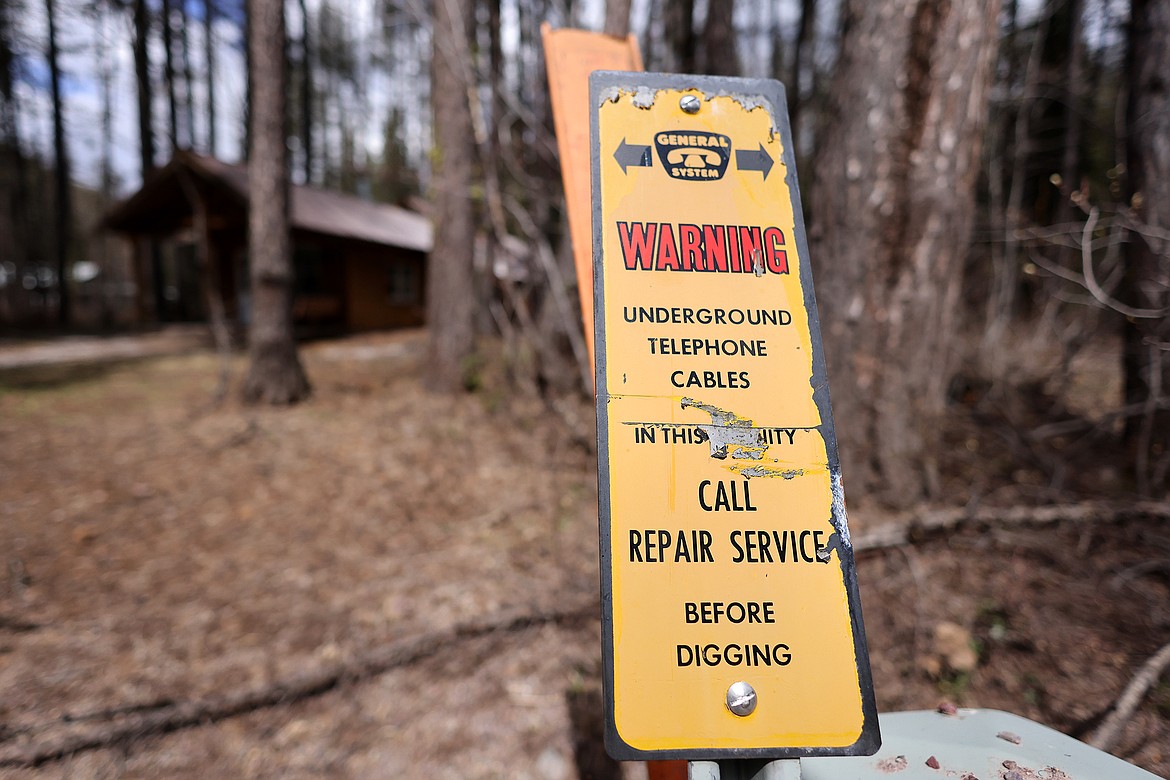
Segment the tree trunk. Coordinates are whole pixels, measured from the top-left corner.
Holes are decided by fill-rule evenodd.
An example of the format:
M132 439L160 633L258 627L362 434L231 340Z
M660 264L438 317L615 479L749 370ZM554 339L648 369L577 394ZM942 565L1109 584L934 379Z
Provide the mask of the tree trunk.
M659 52L665 48L664 41L663 23L665 12L663 7L665 0L648 0L647 22L640 41L640 45L643 61L649 70L666 70L661 64L661 57Z
M1013 2L1008 5L1009 37L1005 45L1010 46L1008 66L1007 96L1018 90L1024 98L1015 106L1004 110L1011 115L1005 119L1003 134L1003 158L1008 158L1002 171L994 174L999 183L993 183L989 190L993 200L1004 185L1008 185L1006 201L994 228L1000 240L992 242L993 282L984 332L984 349L994 355L1001 351L998 343L1012 323L1018 308L1021 256L1027 250L1019 235L1020 229L1032 223L1025 205L1025 192L1028 185L1029 161L1035 153L1033 112L1041 89L1043 55L1050 32L1052 13L1043 13L1032 29L1033 41L1024 64L1020 88L1015 86L1020 66L1012 39L1018 34L1018 3ZM995 245L1002 245L1002 252L995 251ZM998 374L1001 369L995 366L992 371Z
M702 44L699 55L698 68L700 72L708 75L737 76L740 71L737 49L737 38L734 28L734 0L722 0L709 4L702 36Z
M500 128L506 109L503 97L504 81L503 76L505 63L502 45L501 18L501 0L487 0L489 32L489 74L490 104L489 144L493 159L498 162L500 155ZM610 24L610 6L607 4L607 32ZM618 5L627 0L616 0ZM628 11L626 12L626 21L628 29ZM609 33L617 35L625 35L625 33Z
M65 136L64 112L61 95L61 76L57 38L57 24L54 0L45 0L48 30L48 56L50 71L53 118L55 202L54 235L58 292L58 320L61 325L68 325L71 319L70 272L69 256L72 225L72 201L70 165Z
M184 121L183 146L189 149L194 147L195 143L194 114L194 104L190 47L189 18L187 11L186 0L180 0L178 5L181 65L182 63L183 96L182 105Z
M162 0L161 15L160 19L164 52L164 80L168 101L168 135L172 152L178 148L178 103L176 93L174 59L174 50L171 0Z
M208 152L213 157L217 156L215 85L215 41L213 32L214 12L214 0L204 0L204 52L206 69L207 111L208 130L207 135Z
M696 55L697 43L694 27L694 14L695 0L664 0L666 7L664 13L665 34L668 40L672 61L670 65L677 73L693 73L696 68Z
M812 41L816 25L817 5L816 0L802 0L800 20L792 58L791 77L788 87L788 99L790 119L794 136L794 143L798 143L795 137L800 135L800 115L805 103L803 83L807 80L809 84L808 95L813 96L816 90L815 77L816 71Z
M629 34L630 24L631 0L606 0L605 10L604 33L611 36L624 38Z
M1080 145L1084 123L1082 106L1085 80L1083 63L1085 52L1083 26L1083 0L1066 0L1066 12L1069 16L1068 56L1065 72L1065 104L1066 126L1064 147L1061 165L1062 183L1061 190L1062 196L1057 222L1064 223L1071 219L1074 211L1070 195L1080 188Z
M0 0L0 258L12 258L15 273L23 277L25 258L17 251L25 246L25 218L27 198L23 196L24 176L15 91L14 15L16 10L11 0ZM15 319L18 305L15 294L16 284L6 286L4 299L0 299L0 313Z
M97 9L98 39L96 43L101 93L101 119L100 191L102 207L106 208L114 202L113 139L113 86L115 78L116 59L110 50L108 33L109 25L109 7L102 6ZM112 316L109 280L114 277L115 270L112 266L110 248L113 239L108 236L93 239L98 251L96 255L100 266L99 287L100 316L103 327L109 328Z
M784 62L785 52L784 27L782 15L776 12L770 22L769 36L771 45L769 53L768 70L768 77L779 80L785 80L785 66ZM792 111L791 107L794 88L792 84L786 84L790 108L790 117ZM792 124L795 130L795 120Z
M133 42L137 93L138 118L140 147L141 175L144 182L155 167L154 156L154 141L149 49L150 21L146 0L134 0L133 20L135 31Z
M155 146L152 103L153 93L150 76L149 39L150 33L150 14L145 0L134 0L133 13L134 35L133 42L138 113L140 165L142 181L146 181L155 168ZM145 320L152 315L159 316L162 312L164 296L161 268L161 255L156 241L149 240L136 246L138 288L138 307L140 319ZM147 294L148 288L152 294Z
M299 7L301 15L301 62L299 106L300 110L301 138L303 157L303 173L305 185L313 183L313 71L313 62L310 31L310 21L305 0L299 0Z
M998 0L956 2L925 0L850 0L838 67L831 90L813 197L812 250L843 468L854 491L900 507L937 493L938 420L944 407L951 368L959 284L974 214L974 196L994 53Z
M15 17L17 9L13 0L0 0L0 147L9 147L15 150L19 143L19 135L17 129L17 113L15 95L15 67L17 59L13 46L15 35Z
M249 43L244 46L245 70L245 97L242 114L242 121L240 129L242 133L242 145L245 161L249 159L251 153L253 121L251 115L254 101L253 82L252 47ZM243 35L246 42L251 41L250 24L250 13L245 13L243 21ZM246 6L248 0L244 0Z
M186 168L179 168L178 178L188 204L192 210L195 235L196 262L205 293L210 330L220 361L220 379L215 395L215 404L221 402L229 392L232 358L230 327L228 321L220 272L220 262L216 252L216 243L209 223L207 201L195 184L192 175Z
M466 0L434 2L432 72L432 97L434 142L436 147L433 177L434 223L437 227L427 277L427 316L430 338L429 385L436 390L453 391L463 387L466 380L467 362L474 352L474 284L473 247L475 232L470 194L470 177L474 159L474 138L469 102L471 69L468 35L472 5Z
M248 0L250 62L252 91L249 167L249 248L252 313L249 334L249 368L242 387L245 401L289 405L305 398L311 390L297 353L292 322L293 275L288 217L289 195L285 125L285 20L282 0Z
M1170 0L1133 0L1131 13L1130 46L1126 70L1130 80L1127 120L1129 138L1127 167L1132 190L1131 201L1139 232L1127 242L1125 286L1136 307L1161 312L1160 316L1128 320L1125 335L1125 387L1127 403L1144 403L1147 412L1127 427L1127 438L1136 451L1138 484L1140 492L1163 497L1168 489L1167 474L1170 464L1170 345L1170 241L1166 237L1170 232Z

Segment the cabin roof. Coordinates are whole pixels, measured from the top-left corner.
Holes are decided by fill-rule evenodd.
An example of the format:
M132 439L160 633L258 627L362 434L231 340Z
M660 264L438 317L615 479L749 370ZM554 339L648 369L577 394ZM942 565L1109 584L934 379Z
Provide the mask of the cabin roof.
M138 191L112 208L101 223L105 228L118 232L141 235L166 235L178 229L189 217L192 209L186 194L193 188L201 194L209 209L224 221L245 227L247 220L248 196L248 172L246 166L228 164L214 158L180 150L166 166L154 172ZM290 190L290 226L294 230L424 252L430 252L434 231L429 219L416 212L396 206L371 202L351 195L304 185L291 185Z

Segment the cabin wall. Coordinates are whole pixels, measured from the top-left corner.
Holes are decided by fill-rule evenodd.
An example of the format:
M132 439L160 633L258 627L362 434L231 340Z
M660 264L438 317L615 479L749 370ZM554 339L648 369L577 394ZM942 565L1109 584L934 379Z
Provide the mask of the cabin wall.
M351 246L346 251L346 327L352 331L418 326L424 323L425 309L425 256L420 253L369 246Z

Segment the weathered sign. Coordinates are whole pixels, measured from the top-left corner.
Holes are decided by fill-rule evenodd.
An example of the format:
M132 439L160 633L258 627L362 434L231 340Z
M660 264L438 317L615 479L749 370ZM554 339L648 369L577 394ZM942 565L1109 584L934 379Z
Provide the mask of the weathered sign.
M822 350L782 85L774 81L601 72L591 75L594 259L602 585L609 751L617 758L731 758L869 754L880 742L841 483Z

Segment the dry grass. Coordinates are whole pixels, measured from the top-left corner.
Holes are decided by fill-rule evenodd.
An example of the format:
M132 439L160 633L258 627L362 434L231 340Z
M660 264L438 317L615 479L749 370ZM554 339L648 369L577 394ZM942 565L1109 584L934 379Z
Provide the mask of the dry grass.
M61 722L120 707L196 698L284 680L407 639L497 613L583 602L596 592L595 463L578 441L592 421L587 403L572 407L586 429L573 432L541 403L489 387L478 394L452 398L428 395L417 380L423 353L418 333L309 345L304 354L317 391L309 404L281 410L207 406L218 378L215 358L204 352L54 375L42 381L23 373L17 387L0 382L0 749L32 741ZM1170 590L1166 567L1132 567L1170 558L1170 532L1135 520L1116 526L961 534L906 550L861 557L859 571L881 710L933 707L940 698L1010 710L1071 730L1089 728L1148 654L1170 638ZM4 777L351 777L552 778L573 776L573 749L565 693L597 679L598 626L549 625L457 641L414 664L343 684L322 695L5 773ZM1170 774L1169 696L1164 684L1140 712L1118 750L1153 771ZM966 674L938 668L933 631L944 620L968 630L979 651L978 667Z

